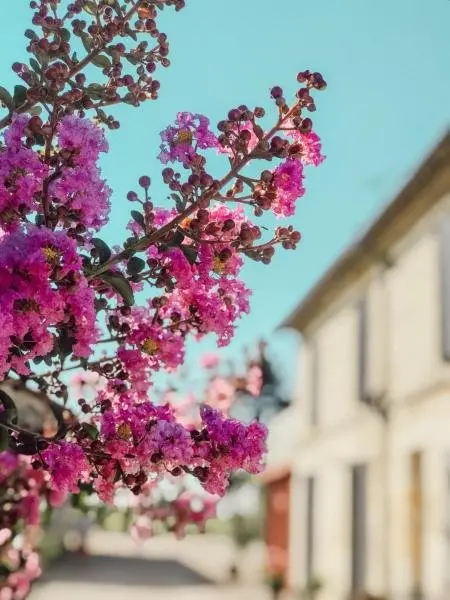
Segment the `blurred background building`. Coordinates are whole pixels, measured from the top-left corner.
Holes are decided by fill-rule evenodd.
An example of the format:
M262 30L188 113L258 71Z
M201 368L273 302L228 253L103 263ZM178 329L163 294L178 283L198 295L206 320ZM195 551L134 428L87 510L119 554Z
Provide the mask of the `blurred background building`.
M270 462L265 478L267 497L266 541L269 551L269 566L275 564L293 591L321 587L317 596L320 600L339 600L363 590L380 597L402 600L407 598L450 599L450 145L448 132L401 192L356 242L337 260L282 326L299 331L302 337L299 364L300 378L292 406L277 417L272 426Z

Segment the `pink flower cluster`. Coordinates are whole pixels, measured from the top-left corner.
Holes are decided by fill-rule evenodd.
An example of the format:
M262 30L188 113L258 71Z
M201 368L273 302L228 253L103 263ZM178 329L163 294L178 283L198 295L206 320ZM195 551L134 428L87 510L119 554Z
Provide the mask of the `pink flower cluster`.
M219 498L204 494L200 494L190 491L182 491L173 502L158 502L152 493L154 488L150 488L150 492L147 496L144 494L138 506L137 516L132 528L132 535L139 540L147 539L152 536L152 522L159 521L165 523L169 530L173 532L178 539L183 539L187 526L194 525L200 532L204 532L207 521L216 516L217 505Z
M108 146L103 130L88 120L73 116L65 116L58 126L58 139L60 151L65 159L58 175L50 185L50 192L53 202L66 210L66 216L69 221L76 216L76 221L89 229L99 230L107 222L110 208L110 200L111 190L106 184L96 163L101 152L107 152Z
M272 209L275 214L280 217L285 217L292 216L295 212L296 201L306 192L302 184L303 178L303 166L300 160L294 159L287 159L278 166L273 173L274 177L274 182L277 192L275 201L272 205Z
M293 128L293 122L288 120L287 125L291 129L285 133L292 138L294 142L300 145L301 149L301 159L304 165L308 165L319 166L326 158L321 151L322 149L320 137L313 131L305 132L301 132Z
M3 572L0 582L0 600L22 600L28 595L32 582L40 576L41 572L38 556L29 542L27 532L32 528L38 525L40 521L40 505L42 496L48 491L48 474L41 470L32 469L30 458L6 452L0 452L0 484L2 491L2 497L0 511L0 562L6 573Z
M26 543L23 548L18 549L9 545L5 548L0 548L0 559L2 563L10 572L2 583L0 583L0 600L24 600L28 595L31 589L31 583L41 576L41 570L38 553L32 550Z
M4 135L5 147L0 150L0 229L10 231L17 228L20 218L35 210L36 195L41 191L44 180L48 173L48 168L37 153L23 144L24 128L29 118L25 115L19 115L14 118L12 123Z
M267 430L264 424L255 421L247 425L236 419L225 418L219 411L205 405L201 410L201 418L209 438L209 443L200 447L203 458L208 465L207 473L203 483L205 490L213 494L223 495L228 487L229 478L232 472L243 469L250 473L255 474L261 472L264 466L263 459L266 449L266 442Z
M52 503L55 506L62 504L69 494L79 492L78 483L88 481L90 472L90 467L85 454L78 444L66 441L62 441L57 444L51 444L41 454L46 469L50 476L50 488L53 493L51 497Z
M171 248L167 250L159 250L153 246L147 250L148 258L164 270L165 278L171 281L171 291L167 291L161 304L150 302L147 308L141 307L134 308L131 314L120 318L129 331L117 354L131 382L143 389L148 382L151 372L162 368L173 370L183 362L187 334L193 334L198 338L209 333L217 334L219 347L227 345L233 337L236 321L249 310L249 300L250 292L238 276L243 263L241 256L230 243L247 221L244 211L240 208L233 210L218 203L209 210L211 231L220 232L220 243L200 245L195 263L190 262L181 248ZM206 239L215 240L215 235L211 234Z
M133 390L124 388L123 384L110 381L104 390L99 392L97 404L101 410L93 414L90 421L97 435L86 435L82 424L76 436L76 442L61 441L50 445L41 455L50 477L50 488L56 492L61 501L70 492L77 491L79 482L92 481L99 496L104 502L111 502L118 487L124 486L138 494L146 484L167 474L179 476L185 473L192 473L209 493L223 495L226 490L230 474L242 468L254 474L261 469L265 448L266 428L257 422L246 425L234 419L227 418L211 407L204 407L201 411L198 429L177 419L175 408L168 405L158 406L147 400L140 400Z
M180 162L188 166L195 156L198 149L205 149L218 147L218 142L216 137L209 128L209 120L203 115L186 112L181 112L177 114L175 124L168 127L161 133L161 137L162 143L160 147L161 151L158 157L164 165L170 162Z
M0 284L2 291L0 295L0 378L12 367L20 374L29 374L29 361L36 357L44 356L52 350L55 339L51 329L62 325L69 328L73 337L73 350L76 356L88 356L96 336L94 293L81 271L81 261L77 254L75 243L62 232L53 232L49 229L29 226L27 230L14 232L0 240Z
M38 525L40 518L39 506L41 491L47 488L48 475L44 472L34 470L28 457L14 454L8 451L0 452L0 485L3 490L9 490L9 507L19 519L22 519L25 525ZM0 528L11 527L16 523L9 520L11 515L3 507L0 511Z

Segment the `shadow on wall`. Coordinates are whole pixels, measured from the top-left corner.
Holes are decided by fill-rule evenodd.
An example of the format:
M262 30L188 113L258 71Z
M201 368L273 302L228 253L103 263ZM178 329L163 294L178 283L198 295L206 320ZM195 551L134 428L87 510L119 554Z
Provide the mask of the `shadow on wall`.
M43 579L49 581L77 582L82 575L83 582L102 583L110 585L131 586L165 587L212 585L213 582L176 560L162 560L122 557L102 555L88 556L65 554L46 572Z

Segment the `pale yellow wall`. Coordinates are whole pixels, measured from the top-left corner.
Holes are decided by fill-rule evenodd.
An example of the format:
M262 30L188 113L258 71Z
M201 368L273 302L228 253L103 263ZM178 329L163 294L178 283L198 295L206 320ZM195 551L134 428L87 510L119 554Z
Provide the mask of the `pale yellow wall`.
M448 196L393 248L394 264L388 269L379 264L364 282L355 282L353 289L344 289L340 299L311 325L308 337L315 336L320 356L319 427L311 428L306 424L299 439L294 461L293 500L298 506L291 516L291 581L297 586L303 581L301 557L305 551L303 529L305 505L303 477L314 474L318 480L316 515L317 525L317 574L325 579L326 587L319 600L342 600L347 593L350 581L350 466L359 462L368 463L368 560L367 583L371 592L380 594L389 591L398 598L410 592L411 570L409 493L410 489L410 454L418 449L423 452L424 506L424 547L423 578L424 592L431 598L450 598L450 591L443 588L450 568L445 532L447 514L446 461L450 454L450 367L441 357L441 314L438 225L440 217L450 209ZM367 291L369 318L369 389L376 395L384 392L393 405L389 427L385 429L381 418L358 400L358 374L357 317L354 306L364 287ZM301 382L298 388L297 406L308 407L311 400L311 359L307 341L301 346ZM388 483L388 516L384 495L386 476ZM386 535L386 516L391 526ZM390 590L386 588L386 573L389 577Z
M353 306L349 306L342 309L321 327L317 335L317 339L319 358L319 371L318 420L320 428L332 427L348 419L353 411L357 396L357 329L356 312Z
M410 395L424 390L433 383L440 358L440 312L441 308L439 278L439 241L437 235L431 232L422 237L410 248L400 256L395 266L385 274L388 310L388 329L390 338L388 347L389 365L389 395L395 403L401 401Z

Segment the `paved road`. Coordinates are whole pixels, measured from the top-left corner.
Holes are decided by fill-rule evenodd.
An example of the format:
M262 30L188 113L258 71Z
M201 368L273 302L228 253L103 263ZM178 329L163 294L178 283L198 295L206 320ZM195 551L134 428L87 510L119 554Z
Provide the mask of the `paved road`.
M146 555L142 553L138 555L135 548L128 543L126 538L102 536L100 543L94 544L93 554L89 556L68 555L59 560L48 570L40 584L35 587L30 600L181 600L267 600L266 592L256 585L234 586L216 583L213 578L205 576L204 564L197 569L193 568L195 561L190 548L190 560L186 562L180 559L179 554L172 559L168 550L160 557ZM199 552L198 561L204 563L203 552ZM215 557L210 555L209 560L213 563ZM109 541L109 547L104 546Z

